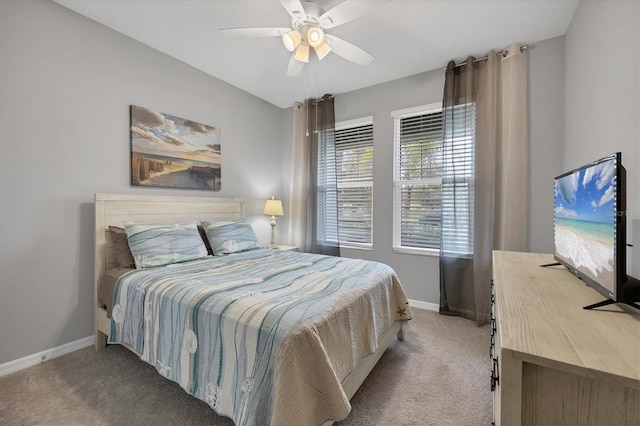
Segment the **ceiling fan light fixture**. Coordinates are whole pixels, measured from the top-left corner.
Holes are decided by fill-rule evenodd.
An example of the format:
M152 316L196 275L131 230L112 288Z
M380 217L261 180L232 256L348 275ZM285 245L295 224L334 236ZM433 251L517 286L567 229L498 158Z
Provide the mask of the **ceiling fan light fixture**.
M325 41L318 46L314 47L314 49L319 59L321 60L332 50L329 46Z
M287 33L283 34L282 41L286 49L292 52L301 42L301 36L299 32L294 30Z
M320 60L332 53L354 63L364 66L368 65L374 58L369 53L345 40L325 32L337 26L352 21L373 9L376 3L384 3L391 0L371 1L317 0L322 3L339 3L326 12L323 7L312 0L278 0L291 18L291 27L258 27L222 28L218 30L231 35L254 37L280 37L284 46L289 52L289 63L287 67L287 76L295 76L299 75L305 64L310 62L310 50L313 46L316 57Z
M305 44L306 43L302 43L297 46L294 56L295 59L299 61L304 63L308 63L309 61L309 45Z
M307 32L307 38L309 45L315 48L321 45L324 41L324 33L322 29L318 27L310 27Z

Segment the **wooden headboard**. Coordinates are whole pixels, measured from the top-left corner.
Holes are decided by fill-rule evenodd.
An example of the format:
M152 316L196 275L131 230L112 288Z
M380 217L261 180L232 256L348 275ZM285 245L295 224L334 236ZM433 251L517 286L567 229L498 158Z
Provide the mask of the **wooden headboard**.
M244 201L240 199L212 197L167 196L157 195L95 193L95 237L94 272L94 300L96 315L96 342L98 338L98 328L99 292L105 269L117 265L116 258L108 227L112 225L122 227L124 219L136 223L169 223L193 220L198 221L205 220L214 221L244 219Z

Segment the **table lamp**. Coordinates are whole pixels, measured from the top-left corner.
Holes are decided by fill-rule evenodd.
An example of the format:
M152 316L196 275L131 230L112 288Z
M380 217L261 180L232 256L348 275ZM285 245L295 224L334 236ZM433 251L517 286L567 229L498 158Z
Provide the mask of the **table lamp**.
M271 199L266 200L263 212L264 215L272 216L270 222L271 228L271 241L267 248L276 249L279 247L275 243L275 236L276 216L284 216L282 201L275 199L275 196L272 196Z

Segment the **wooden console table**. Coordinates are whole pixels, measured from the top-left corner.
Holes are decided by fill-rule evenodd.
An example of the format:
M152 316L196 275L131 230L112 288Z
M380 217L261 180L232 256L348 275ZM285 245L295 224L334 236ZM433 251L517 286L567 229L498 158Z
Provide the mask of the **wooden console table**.
M494 420L496 425L640 425L640 310L616 304L585 311L582 307L604 300L601 295L589 287L563 267L542 267L538 265L554 262L552 255L494 251L493 262L492 360L493 364L492 383L494 390Z

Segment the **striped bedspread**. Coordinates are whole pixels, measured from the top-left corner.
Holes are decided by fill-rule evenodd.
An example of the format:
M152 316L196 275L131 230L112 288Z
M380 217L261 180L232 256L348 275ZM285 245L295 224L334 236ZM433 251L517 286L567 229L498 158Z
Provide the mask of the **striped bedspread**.
M340 384L360 359L376 350L379 337L398 319L410 319L411 314L406 297L392 269L382 263L277 250L262 249L173 265L136 270L122 276L116 284L109 342L130 344L142 359L155 367L161 375L177 383L190 394L206 402L219 414L229 417L238 425L297 424L319 424L326 420L339 420L349 414L350 404Z

